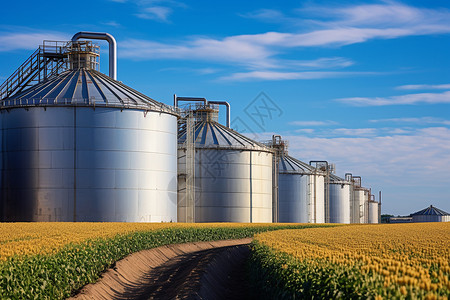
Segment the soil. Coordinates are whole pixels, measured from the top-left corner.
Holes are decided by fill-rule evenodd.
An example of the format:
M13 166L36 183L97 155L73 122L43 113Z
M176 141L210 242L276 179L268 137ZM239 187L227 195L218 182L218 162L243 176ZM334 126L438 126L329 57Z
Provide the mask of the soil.
M132 254L116 263L114 267L106 271L100 279L94 284L88 284L76 295L69 299L249 299L249 286L245 276L245 263L250 252L248 245L252 239L233 240L180 244L164 246Z

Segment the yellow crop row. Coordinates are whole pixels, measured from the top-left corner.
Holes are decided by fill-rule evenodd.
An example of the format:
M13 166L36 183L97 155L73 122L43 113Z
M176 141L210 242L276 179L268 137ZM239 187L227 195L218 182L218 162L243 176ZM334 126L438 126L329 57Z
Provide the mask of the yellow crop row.
M120 234L126 234L134 232L156 230L165 228L184 227L240 227L269 226L269 224L220 223L187 224L179 223L68 223L62 223L51 222L47 223L0 223L0 262L14 255L23 255L46 254L55 253L66 245L73 243L80 243L90 239L107 238ZM275 224L271 226L279 226Z
M363 274L372 274L381 275L384 280L384 289L398 289L403 296L417 294L418 289L430 299L437 298L440 294L444 300L450 293L450 223L417 223L415 224L364 225L345 226L326 228L313 228L301 230L285 230L262 233L255 237L258 241L276 250L292 255L302 261L307 261L313 264L321 264L353 266L358 265Z

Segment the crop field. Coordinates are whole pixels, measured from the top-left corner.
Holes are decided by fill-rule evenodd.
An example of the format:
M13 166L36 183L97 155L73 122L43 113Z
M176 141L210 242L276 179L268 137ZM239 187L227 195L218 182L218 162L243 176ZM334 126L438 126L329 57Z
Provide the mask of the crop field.
M152 223L0 223L0 298L23 299L63 299L86 284L95 282L103 271L119 260L132 253L164 245L200 241L208 241L251 237L255 234L264 231L291 228L304 228L314 226L306 224L247 224L225 223L210 224Z
M333 298L412 299L447 299L450 295L450 223L417 223L415 224L368 225L354 225L325 228L312 228L301 230L282 230L275 232L267 232L256 235L252 245L251 270L252 281L266 298Z

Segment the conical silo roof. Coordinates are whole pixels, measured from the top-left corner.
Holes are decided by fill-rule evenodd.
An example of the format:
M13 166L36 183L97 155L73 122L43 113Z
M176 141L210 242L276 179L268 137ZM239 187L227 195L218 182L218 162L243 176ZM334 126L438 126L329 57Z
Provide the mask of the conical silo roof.
M449 216L450 214L431 205L428 207L415 213L411 214L411 216L418 215L432 215L445 216Z
M255 141L241 134L236 131L217 122L212 118L210 113L207 113L199 119L195 121L194 136L196 148L211 148L215 149L220 148L224 148L261 151L272 152L271 150L262 144ZM180 127L178 135L178 144L184 144L186 137L186 126L184 125Z
M176 113L171 107L159 102L96 70L83 68L73 70L69 70L35 85L20 93L1 101L1 108L6 108L30 106L97 106L108 107L131 108L165 112L170 113Z
M350 182L345 180L345 179L338 176L334 174L330 174L329 177L330 182L337 183L346 184L350 184Z
M311 174L315 172L316 170L315 168L309 165L286 154L282 154L284 155L280 155L279 162L279 172L282 173L290 173L307 174Z

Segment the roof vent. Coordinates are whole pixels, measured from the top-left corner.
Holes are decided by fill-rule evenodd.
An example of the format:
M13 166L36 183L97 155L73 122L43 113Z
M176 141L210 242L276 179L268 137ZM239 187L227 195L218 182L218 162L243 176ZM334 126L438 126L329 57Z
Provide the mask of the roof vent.
M95 44L90 41L75 41L73 42L69 42L67 47L67 51L69 62L69 68L73 70L84 68L99 71L99 50L100 50L99 46Z

